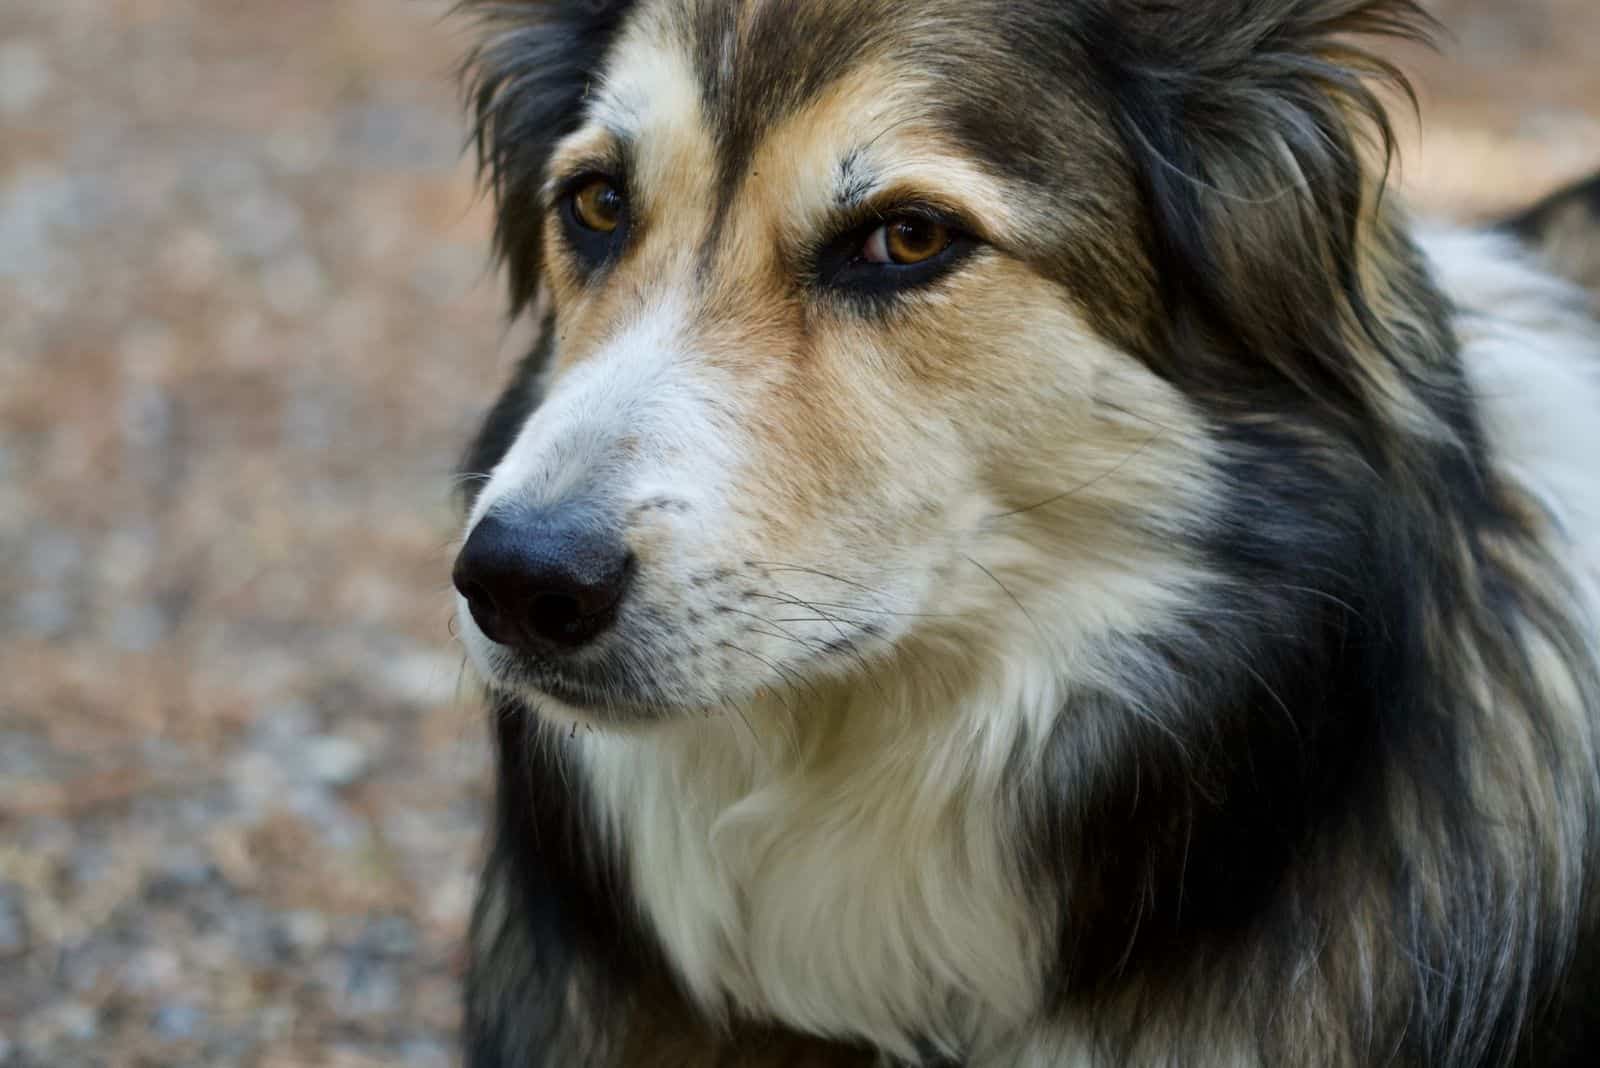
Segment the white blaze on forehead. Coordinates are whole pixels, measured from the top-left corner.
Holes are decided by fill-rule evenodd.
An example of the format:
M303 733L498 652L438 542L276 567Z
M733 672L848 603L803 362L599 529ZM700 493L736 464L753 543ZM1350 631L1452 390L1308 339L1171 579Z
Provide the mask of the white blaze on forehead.
M614 49L592 99L591 118L631 138L648 130L663 131L692 120L697 126L701 109L699 82L686 49L674 34L661 32L654 20L646 20L632 27Z
M686 166L699 160L699 170L709 173L714 149L704 115L700 84L688 48L659 15L634 24L615 48L592 96L590 117L632 147L631 162L638 172L629 176L634 194L655 197L680 194Z

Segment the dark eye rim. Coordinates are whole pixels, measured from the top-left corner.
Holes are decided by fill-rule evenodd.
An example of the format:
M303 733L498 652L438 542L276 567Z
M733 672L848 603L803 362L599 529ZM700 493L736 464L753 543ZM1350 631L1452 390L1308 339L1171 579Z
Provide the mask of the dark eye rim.
M614 175L599 171L590 170L576 174L562 182L555 191L555 205L566 243L586 270L594 270L615 259L623 247L632 223L631 201L626 184ZM597 230L585 223L578 214L577 195L595 182L605 182L615 190L620 200L617 225L610 231Z
M821 247L814 256L813 279L819 288L849 294L876 297L890 297L931 285L957 268L977 251L982 242L961 219L946 211L920 204L904 204L875 212L869 217L847 227ZM949 240L942 250L923 260L908 264L872 262L861 256L862 246L876 228L908 220L941 226L948 232Z

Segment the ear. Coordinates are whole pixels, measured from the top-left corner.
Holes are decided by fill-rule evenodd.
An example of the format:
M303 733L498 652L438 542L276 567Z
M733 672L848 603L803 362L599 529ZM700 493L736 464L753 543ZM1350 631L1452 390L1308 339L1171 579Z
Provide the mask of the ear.
M542 259L540 193L548 160L556 143L580 125L584 95L630 8L633 0L462 0L461 7L478 18L485 38L468 56L462 72L474 125L474 139L480 171L496 202L495 248L508 270L513 315L521 312L535 298Z
M1320 398L1360 404L1375 386L1370 362L1349 359L1352 331L1363 338L1356 350L1388 349L1374 306L1367 255L1397 233L1374 240L1370 228L1381 216L1383 186L1395 139L1373 81L1410 89L1392 65L1355 44L1353 38L1375 35L1424 40L1433 23L1414 0L1147 0L1118 6L1098 39L1122 136L1142 187L1152 255L1170 328L1178 335L1163 346L1176 364L1194 360L1196 346L1220 354L1236 378L1242 363Z

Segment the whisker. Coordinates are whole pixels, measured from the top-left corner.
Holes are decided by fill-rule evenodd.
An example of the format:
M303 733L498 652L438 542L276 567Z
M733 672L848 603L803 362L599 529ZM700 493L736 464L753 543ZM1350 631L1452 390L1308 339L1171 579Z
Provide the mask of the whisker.
M744 709L727 697L723 697L720 702L727 710L732 711L743 724L758 755L765 761L765 751L760 738Z
M1346 601L1332 594L1310 587L1288 584L1272 583L1267 584L1268 588L1274 588L1294 592L1301 593L1327 601L1340 607L1358 619L1362 618L1362 614L1352 605Z
M1103 398L1096 398L1095 402L1098 406L1110 409L1132 419L1160 429L1168 433L1180 433L1177 429L1151 417L1143 413L1137 412L1127 407Z
M764 636L793 642L814 650L819 646L826 650L826 643L813 639L803 639L777 629L769 630L763 627L751 626L746 628L749 633L759 634Z
M854 620L828 612L813 603L796 598L757 594L758 597L788 604L817 613L817 619L791 618L779 622L829 622L839 634L839 641L835 647L849 654L861 668L864 676L872 681L880 696L887 697L870 664L855 645L855 639L864 633L870 634L873 624L868 621ZM847 632L841 624L848 623L856 629L856 633Z
M869 623L828 612L810 603L791 596L780 596L756 593L754 599L769 600L814 612L825 621L832 623L842 638L848 638L849 634L840 625L846 623L858 628L865 628Z
M1080 493L1115 475L1164 436L1166 432L1162 431L1153 435L1121 459L1117 464L1096 476L1070 489L1032 505L1006 512L985 516L984 523L1010 518L1043 508Z
M820 645L824 653L839 651L848 654L861 669L863 677L870 681L881 697L887 700L887 694L869 662L856 646L855 639L861 633L866 632L869 625L857 621L852 624L858 628L856 635L848 632L841 626L841 622L852 622L829 614L808 603L794 598L780 598L769 595L756 595L784 603L791 603L819 614L814 618L785 620L776 622L827 622L832 624L840 636L837 642L813 641ZM751 613L734 611L776 626L775 621ZM802 639L790 638L798 642Z
M787 681L786 677L776 663L751 651L726 641L720 641L718 645L756 660L766 666L781 678ZM786 700L784 703L791 716L793 715L793 708Z
M905 612L837 602L817 601L809 601L808 605L824 608L863 612L869 614L897 618L951 619L962 618L956 613L937 613Z
M1016 596L991 570L969 555L962 553L962 557L985 574L1003 591L1035 629L1040 636L1048 641L1047 635L1037 621Z
M876 594L880 591L849 579L813 568L797 565L778 562L756 561L746 561L751 566L772 570L804 573L838 582L861 590L868 593Z

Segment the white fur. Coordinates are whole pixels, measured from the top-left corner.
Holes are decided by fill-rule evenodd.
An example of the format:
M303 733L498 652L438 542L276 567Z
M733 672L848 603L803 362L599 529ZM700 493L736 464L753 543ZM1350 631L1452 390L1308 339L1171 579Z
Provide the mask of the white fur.
M1600 330L1584 311L1584 296L1541 270L1508 238L1464 230L1434 229L1424 233L1423 246L1443 287L1461 311L1456 323L1466 369L1479 396L1492 451L1506 470L1542 499L1559 523L1575 557L1592 576L1600 576Z

